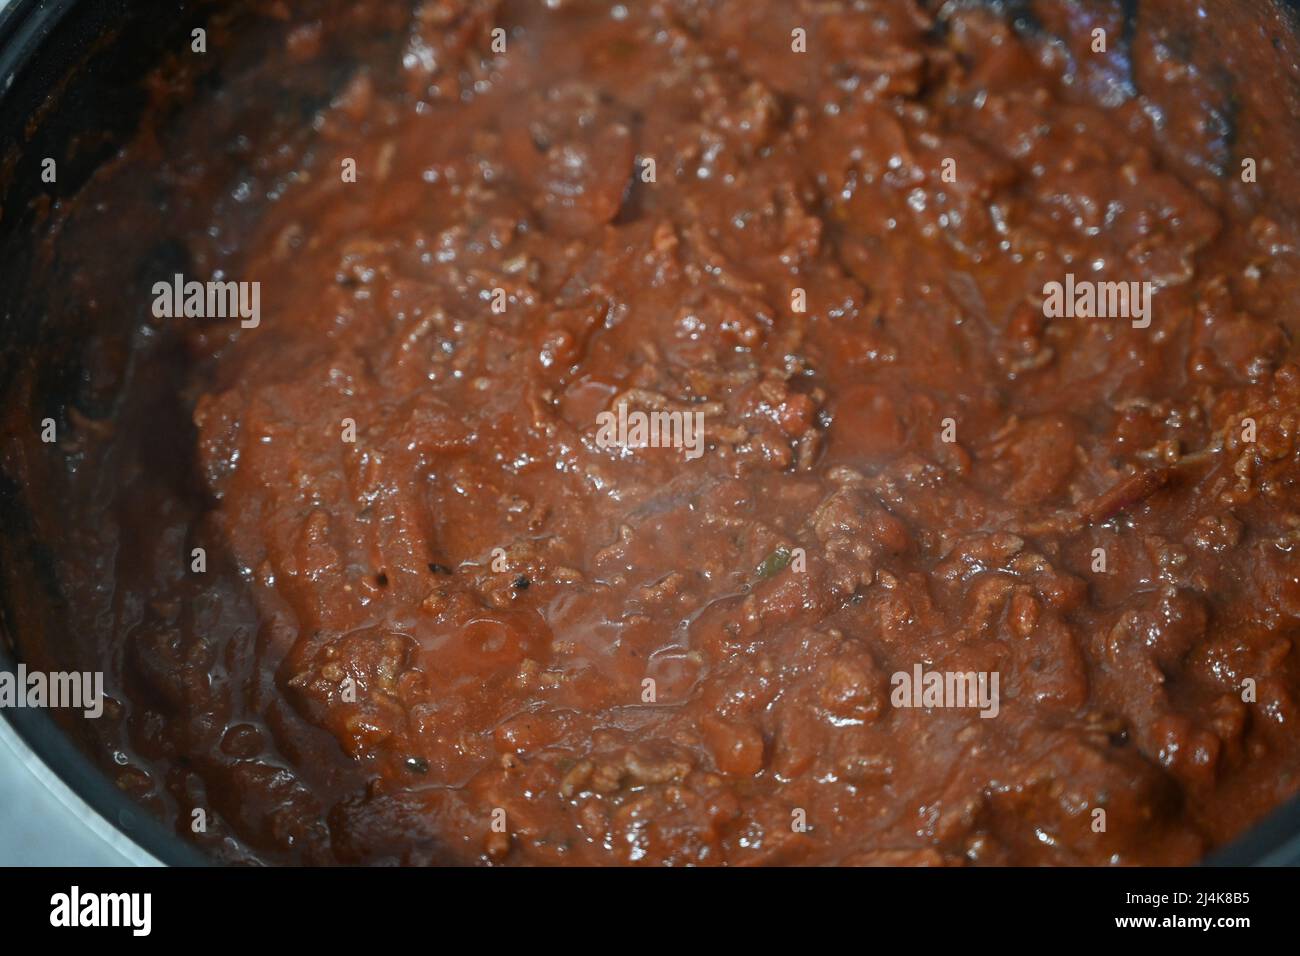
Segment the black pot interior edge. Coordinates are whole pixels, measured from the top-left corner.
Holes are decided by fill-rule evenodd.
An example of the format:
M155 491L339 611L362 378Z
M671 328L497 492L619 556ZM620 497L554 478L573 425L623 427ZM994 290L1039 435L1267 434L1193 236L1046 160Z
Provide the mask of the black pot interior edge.
M137 78L158 59L162 48L196 19L191 3L133 0L12 0L0 14L0 128L6 132L0 170L0 288L22 289L33 255L27 238L35 222L34 200L41 189L39 163L42 156L60 157L59 195L72 195L114 150L108 139L102 147L65 160L77 133L86 128L104 129L123 137L135 127L146 99L130 78ZM120 790L75 744L47 712L14 708L0 714L55 775L116 830L164 864L187 866L205 865L212 861ZM4 300L0 304L0 384L7 381L15 360L26 350L38 346L38 315ZM0 616L0 669L13 671L17 662L4 633L11 630L7 612ZM20 513L21 501L2 500L0 516L6 518L2 533L15 534L13 516ZM18 489L0 485L0 498L13 498ZM51 101L50 90L62 90L56 103ZM0 595L0 612L6 611L6 595ZM42 120L32 128L27 125L33 116Z

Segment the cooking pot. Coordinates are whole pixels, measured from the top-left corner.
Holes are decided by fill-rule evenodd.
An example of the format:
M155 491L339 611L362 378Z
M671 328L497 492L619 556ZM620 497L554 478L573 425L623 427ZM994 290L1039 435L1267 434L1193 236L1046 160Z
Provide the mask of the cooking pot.
M13 0L0 2L0 248L0 390L5 390L20 364L35 362L42 368L35 403L53 411L69 400L80 378L81 351L69 347L66 330L50 329L40 304L23 295L36 250L32 237L53 198L70 197L131 133L147 100L139 80L169 50L177 50L218 7L212 0ZM47 710L7 709L0 711L5 741L24 763L46 777L53 798L91 808L103 819L95 824L142 851L133 858L184 866L204 863L204 856L120 791L81 751L68 732ZM45 628L45 618L19 608L16 597L30 598L29 589L57 603L49 555L37 538L19 486L0 469L0 670L15 670L34 629ZM1206 861L1213 864L1300 865L1300 799L1284 807ZM1198 27L1220 44L1261 43L1262 32L1249 29L1279 0L1241 0L1204 11L1211 22ZM1300 111L1290 77L1278 77L1279 91L1273 107L1294 123ZM1032 9L1028 0L992 0L1021 21ZM41 163L46 156L58 159L57 183L42 182ZM1130 29L1141 29L1140 0L1126 0ZM57 623L51 615L43 640L58 642ZM1295 26L1297 0L1286 0L1288 22ZM33 421L45 416L34 408Z

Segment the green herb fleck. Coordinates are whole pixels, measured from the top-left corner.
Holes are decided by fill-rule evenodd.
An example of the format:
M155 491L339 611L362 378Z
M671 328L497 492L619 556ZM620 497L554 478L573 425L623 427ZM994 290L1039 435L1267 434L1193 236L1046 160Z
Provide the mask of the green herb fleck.
M790 564L792 557L792 552L784 547L780 547L770 555L758 566L757 571L760 578L769 578L777 574Z

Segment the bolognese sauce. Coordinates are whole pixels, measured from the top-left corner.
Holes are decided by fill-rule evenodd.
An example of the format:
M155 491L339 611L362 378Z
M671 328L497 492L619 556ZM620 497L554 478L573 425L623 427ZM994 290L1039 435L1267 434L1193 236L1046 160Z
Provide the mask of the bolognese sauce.
M720 864L1118 864L1195 862L1299 790L1300 499L1297 228L1287 183L1300 135L1294 116L1269 112L1267 78L1292 72L1297 42L1279 13L1256 58L1218 59L1189 2L879 2L425 0L419 3L261 3L208 38L219 74L184 50L154 79L156 104L137 138L51 221L46 264L60 284L50 315L84 330L84 372L54 451L31 440L31 413L10 410L3 469L30 492L37 529L51 545L71 638L31 643L30 654L105 669L111 698L105 717L78 731L117 783L222 861L289 863ZM258 283L258 318L157 316L150 289L180 281Z

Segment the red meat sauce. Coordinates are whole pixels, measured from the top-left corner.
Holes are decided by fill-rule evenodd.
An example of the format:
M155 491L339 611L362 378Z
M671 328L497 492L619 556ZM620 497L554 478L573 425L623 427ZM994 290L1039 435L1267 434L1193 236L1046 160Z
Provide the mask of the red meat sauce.
M1197 861L1300 789L1295 637L1300 617L1296 219L1281 178L1300 138L1267 86L1298 60L1286 20L1272 19L1258 55L1219 64L1189 2L1148 3L1134 23L1116 2L1031 2L1009 17L984 4L790 2L438 3L259 4L239 29L212 30L221 83L163 70L142 133L71 202L56 208L47 247L64 285L50 320L81 323L88 371L57 448L7 439L4 468L30 488L36 525L52 548L71 638L33 643L30 655L107 671L109 714L76 731L118 783L219 860L308 863L707 864L1165 864ZM261 282L261 323L151 317L149 286L174 274ZM1044 317L1043 288L1067 275L1155 283L1152 321ZM1000 708L897 707L891 676L916 669L999 675ZM598 444L598 415L618 410L703 414L703 451Z

